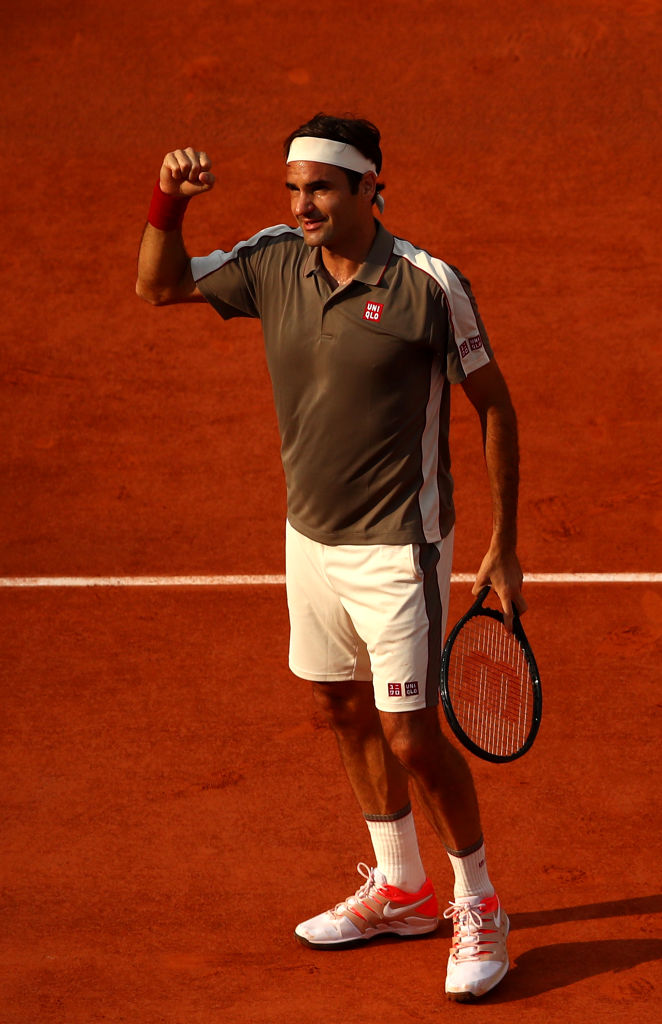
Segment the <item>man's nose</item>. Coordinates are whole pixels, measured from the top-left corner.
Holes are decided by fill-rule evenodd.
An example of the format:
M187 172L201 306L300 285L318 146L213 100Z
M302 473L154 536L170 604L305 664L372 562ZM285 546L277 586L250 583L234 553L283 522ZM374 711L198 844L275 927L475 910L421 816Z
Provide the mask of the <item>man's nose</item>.
M296 195L295 207L293 212L297 217L311 210L314 206L310 195L300 190Z

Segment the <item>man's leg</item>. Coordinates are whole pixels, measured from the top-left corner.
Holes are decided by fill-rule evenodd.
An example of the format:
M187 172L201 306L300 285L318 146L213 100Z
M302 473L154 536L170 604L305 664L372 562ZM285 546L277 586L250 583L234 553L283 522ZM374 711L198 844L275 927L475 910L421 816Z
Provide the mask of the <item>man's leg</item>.
M412 780L418 797L429 821L448 850L461 851L473 846L480 840L482 833L476 791L467 761L441 732L437 707L417 711L396 713L379 712L385 739L395 757Z
M408 892L417 892L426 882L426 874L421 860L409 795L409 776L386 742L379 713L375 707L372 682L348 682L339 684L315 684L313 690L315 700L335 733L343 765L367 824L376 858L377 869L395 886Z
M387 933L403 936L421 935L435 930L438 923L438 907L432 884L427 880L420 856L409 796L409 774L386 743L379 713L375 707L372 682L314 683L314 697L335 733L343 764L368 826L377 862L376 869L359 864L359 872L365 880L356 893L332 909L300 924L294 932L301 941L316 948L329 948Z
M379 711L375 706L372 682L346 682L342 683L313 683L313 695L317 705L334 731L343 765L360 806L365 815L378 816L390 816L399 812L409 801L409 775L386 741Z
M365 816L377 858L377 869L359 866L366 883L343 903L297 926L296 935L303 942L316 947L332 947L383 934L416 935L436 929L438 902L422 867L409 800L409 778L413 781L427 814L449 851L456 877L453 913L455 936L451 956L462 975L452 998L468 998L484 992L498 980L473 979L466 985L466 963L469 947L478 949L482 963L494 958L492 949L476 947L476 920L486 920L493 908L499 917L498 904L476 903L491 886L486 875L476 796L467 763L440 733L436 709L428 708L438 693L439 663L449 591L452 535L438 544L366 547L353 545L324 547L288 530L288 599L291 623L290 667L297 676L319 680L314 685L315 698L333 728L350 782ZM373 684L346 681L374 676ZM498 969L507 970L507 956Z
M509 966L506 944L509 923L488 876L476 793L469 767L461 753L454 748L441 732L437 709L429 708L418 711L399 713L380 712L385 737L393 753L408 773L430 822L446 847L455 875L454 899L444 916L453 918L454 934L447 970L446 991L449 999L465 1002L472 1001L490 991L505 975Z
M371 829L371 834L388 831L387 819L395 820L408 808L410 778L426 815L448 852L456 876L455 897L492 896L493 890L485 869L484 856L472 857L482 846L482 834L477 797L469 766L462 755L442 733L436 708L396 713L378 711L374 704L372 684L350 682L337 684L314 684L313 691L317 703L333 729L348 778L368 824L382 820L385 824ZM390 877L389 881L403 885L403 879Z
M446 847L455 875L454 899L445 915L453 917L454 935L447 968L446 991L450 1000L471 1001L491 990L504 976L509 966L505 942L509 924L487 874L477 797L470 770L464 757L441 732L437 708L395 713L376 710L369 685L358 683L314 685L315 698L333 728L347 775L370 827L371 818L383 818L386 831L391 830L390 846L402 846L403 840L393 832L399 808L408 797L410 779L431 824ZM403 908L403 926L409 920L406 894L386 884L390 880L369 874L365 885L341 905L299 926L296 933L301 940L317 947L331 946L381 933L390 927L384 920L384 908L397 906L391 896L397 894ZM424 901L421 913L437 906L429 881L410 898L409 907ZM430 929L416 920L417 934Z

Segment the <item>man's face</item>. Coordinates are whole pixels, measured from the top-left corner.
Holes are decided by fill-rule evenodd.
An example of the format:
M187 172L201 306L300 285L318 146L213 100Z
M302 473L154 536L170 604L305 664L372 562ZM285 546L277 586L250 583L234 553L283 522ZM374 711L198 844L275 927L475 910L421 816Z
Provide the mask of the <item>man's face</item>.
M287 165L286 186L290 192L291 210L303 232L305 242L312 247L323 246L331 251L339 249L355 235L367 216L372 217L370 198L366 199L366 189L361 185L356 195L351 192L347 176L342 168L331 165L305 161L295 161Z

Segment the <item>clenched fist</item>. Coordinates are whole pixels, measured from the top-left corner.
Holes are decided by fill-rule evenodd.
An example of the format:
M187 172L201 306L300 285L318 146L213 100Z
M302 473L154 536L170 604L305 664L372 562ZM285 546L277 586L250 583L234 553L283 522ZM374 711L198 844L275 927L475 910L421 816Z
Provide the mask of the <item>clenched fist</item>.
M210 169L212 165L208 155L204 152L189 147L185 149L179 149L167 154L163 161L160 172L159 181L161 191L168 195L189 198L213 189L215 178Z

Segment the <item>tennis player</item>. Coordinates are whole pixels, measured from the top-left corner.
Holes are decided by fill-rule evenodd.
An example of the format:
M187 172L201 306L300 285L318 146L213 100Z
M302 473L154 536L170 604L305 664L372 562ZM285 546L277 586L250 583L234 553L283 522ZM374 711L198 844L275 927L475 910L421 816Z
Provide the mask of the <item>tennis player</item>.
M335 731L342 760L375 849L373 866L358 864L362 880L354 894L295 927L296 938L312 948L336 948L386 934L413 936L435 931L441 912L421 860L410 798L412 789L449 856L455 891L442 916L453 919L454 933L447 967L446 994L455 1001L471 1001L492 989L508 971L507 918L489 876L476 792L466 760L441 732L437 705L440 660L448 606L454 520L448 434L451 385L460 384L480 419L493 506L493 533L473 591L491 582L511 627L513 606L525 610L516 544L518 448L515 412L467 282L459 271L406 240L392 236L376 216L383 208L380 133L369 121L318 115L292 133L285 143L285 182L296 227L280 224L261 231L229 250L191 259L182 240L182 223L188 202L210 191L216 183L207 153L190 148L173 151L163 161L140 247L137 294L154 305L204 299L225 319L241 316L261 318L278 419L288 504L286 539L287 596L291 622L290 665L293 673L312 682L315 699Z

